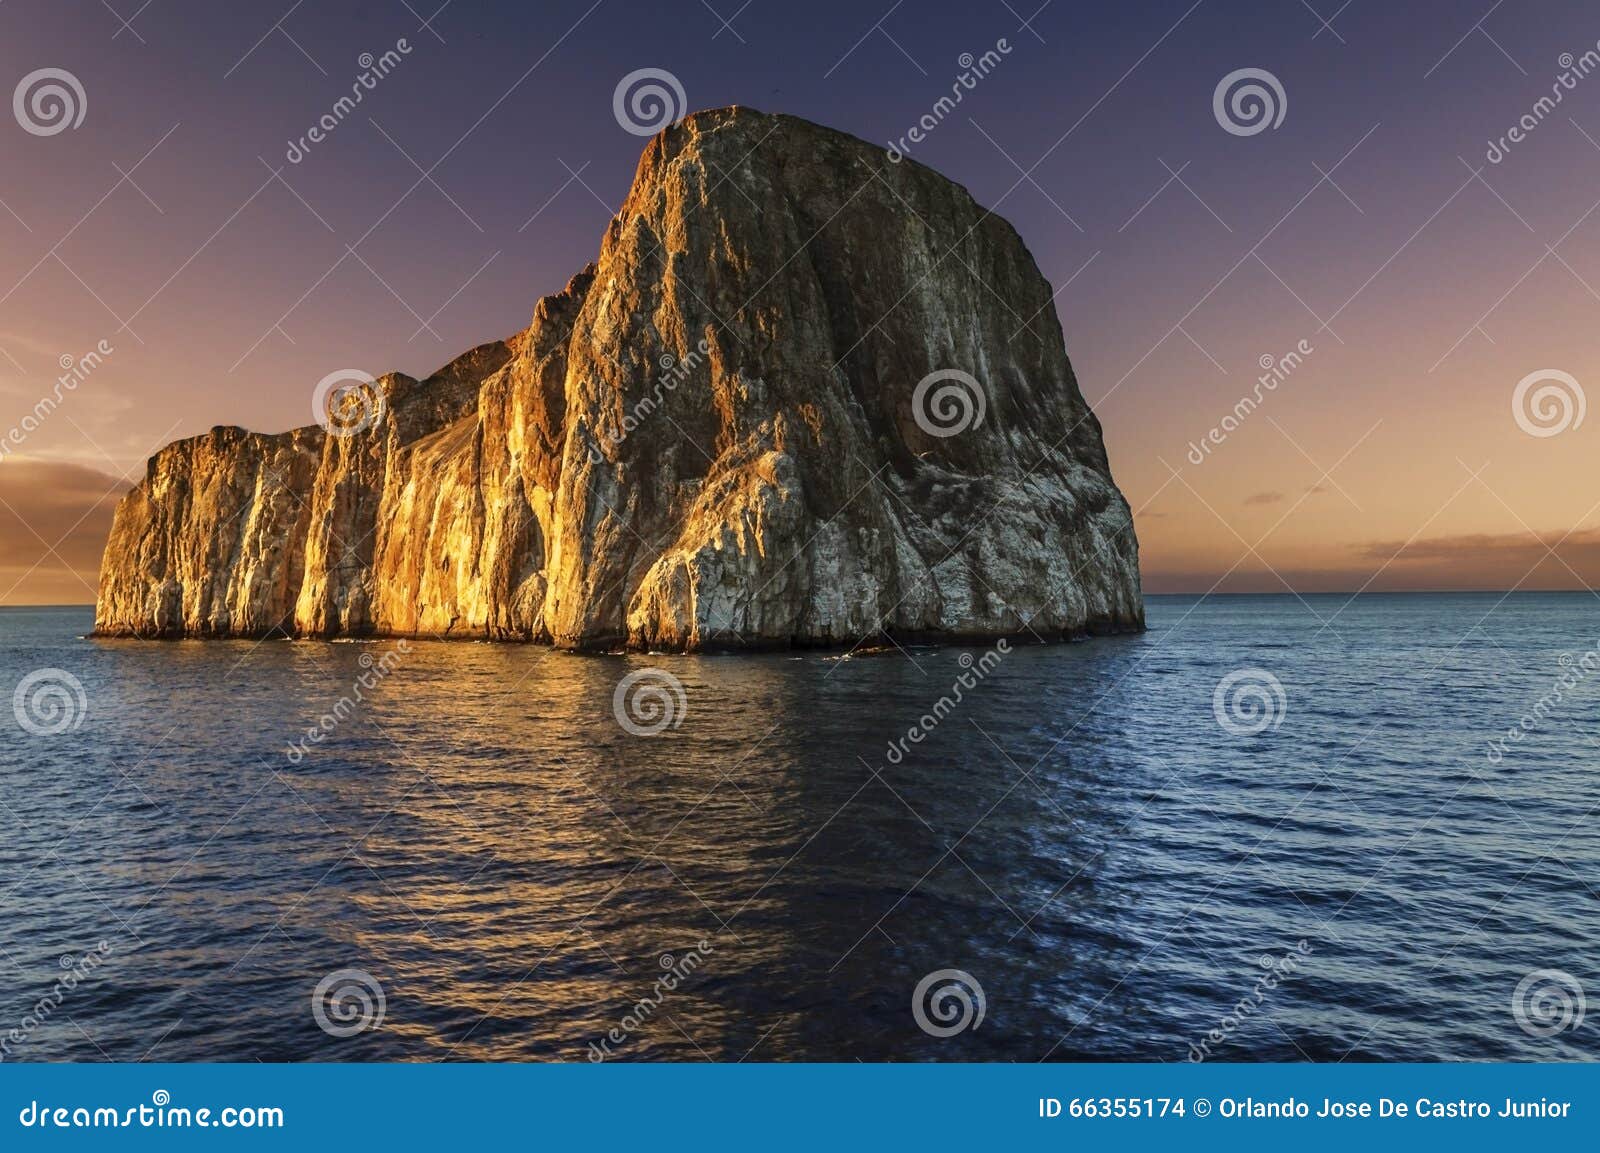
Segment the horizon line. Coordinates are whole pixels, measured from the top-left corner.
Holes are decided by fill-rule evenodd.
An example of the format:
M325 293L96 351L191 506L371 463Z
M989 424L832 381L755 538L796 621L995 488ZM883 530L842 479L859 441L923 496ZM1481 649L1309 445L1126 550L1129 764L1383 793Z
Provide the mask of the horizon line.
M1177 597L1221 598L1268 597L1345 597L1349 598L1387 596L1500 595L1504 596L1537 595L1600 595L1600 590L1586 587L1558 589L1531 589L1486 587L1480 588L1306 590L1289 589L1263 592L1176 590L1143 593L1144 598ZM0 604L0 611L39 609L95 609L95 602L58 602L54 603Z

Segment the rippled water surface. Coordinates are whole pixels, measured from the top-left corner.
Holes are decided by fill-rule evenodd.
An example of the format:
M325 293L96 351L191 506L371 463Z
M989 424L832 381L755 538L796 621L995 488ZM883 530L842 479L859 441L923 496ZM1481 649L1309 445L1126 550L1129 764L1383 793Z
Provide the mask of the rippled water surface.
M584 1060L611 1029L622 1059L1182 1059L1200 1042L1218 1059L1580 1059L1600 1056L1600 1004L1585 1023L1544 1038L1513 1015L1514 990L1534 970L1562 970L1600 997L1600 819L1596 818L1597 686L1581 662L1600 634L1600 602L1588 595L1150 598L1148 634L1061 647L1018 646L951 709L934 709L979 650L720 657L570 656L534 647L462 643L142 643L88 641L89 610L0 610L0 1031L21 1028L8 1059ZM648 737L625 732L612 711L618 681L651 665L680 678L686 705L679 727ZM82 723L57 734L30 734L4 705L24 676L61 668L83 684ZM919 1028L911 996L924 975L959 968L983 988L983 1021L945 1039ZM346 1038L318 1027L312 991L330 972L367 971L384 991L382 1023ZM1268 671L1283 685L1283 710L1260 673L1233 682L1241 704L1279 722L1253 734L1225 730L1213 709L1217 684L1240 669ZM287 745L331 712L346 713L296 762ZM1487 742L1527 714L1533 726L1496 764ZM664 972L689 962L677 988L640 1012ZM927 713L926 739L889 751ZM362 676L376 686L339 708Z

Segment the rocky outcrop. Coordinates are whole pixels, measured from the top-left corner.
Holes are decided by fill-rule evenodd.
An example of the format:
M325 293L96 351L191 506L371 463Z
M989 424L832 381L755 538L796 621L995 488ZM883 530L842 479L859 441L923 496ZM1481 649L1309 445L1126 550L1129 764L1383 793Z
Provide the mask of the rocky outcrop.
M473 350L425 381L391 374L372 385L372 420L266 436L226 428L164 448L118 510L101 573L96 633L133 636L408 635L541 640L568 647L734 648L851 643L864 638L973 639L1013 634L1054 639L1143 627L1133 519L1111 478L1098 423L1077 389L1048 285L1014 230L940 175L853 138L794 118L733 108L694 114L650 140L628 198L605 234L598 261L537 307L526 331Z
M101 571L96 614L96 632L144 636L249 636L294 630L294 604L303 584L310 508L306 501L318 471L324 438L321 428L303 429L276 435L251 434L236 428L215 428L210 433L167 446L150 459L145 478L124 497L116 511Z

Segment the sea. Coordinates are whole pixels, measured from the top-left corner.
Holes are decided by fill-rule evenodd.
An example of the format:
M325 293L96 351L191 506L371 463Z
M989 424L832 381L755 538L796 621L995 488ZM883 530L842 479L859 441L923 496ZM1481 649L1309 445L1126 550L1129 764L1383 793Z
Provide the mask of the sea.
M0 1059L11 1061L1568 1061L1600 1058L1600 605L1593 594L1150 596L1147 633L1085 641L738 655L573 655L527 645L443 640L138 642L89 639L89 607L0 609Z

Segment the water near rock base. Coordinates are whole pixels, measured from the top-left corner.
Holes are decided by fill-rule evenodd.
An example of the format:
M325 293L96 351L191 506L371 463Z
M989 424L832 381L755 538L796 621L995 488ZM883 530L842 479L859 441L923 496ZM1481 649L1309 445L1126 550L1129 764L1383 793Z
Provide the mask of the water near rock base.
M60 668L83 688L18 704L38 735L0 708L0 1032L8 1060L529 1060L1570 1059L1600 1055L1593 1028L1535 995L1550 970L1600 990L1600 822L1595 821L1596 684L1584 667L1600 629L1590 595L1149 598L1149 633L1069 646L1015 647L996 663L980 650L711 657L575 657L521 644L88 641L90 609L0 610L0 686L7 696L33 671ZM618 682L651 667L681 682L629 714L634 736L613 711Z

